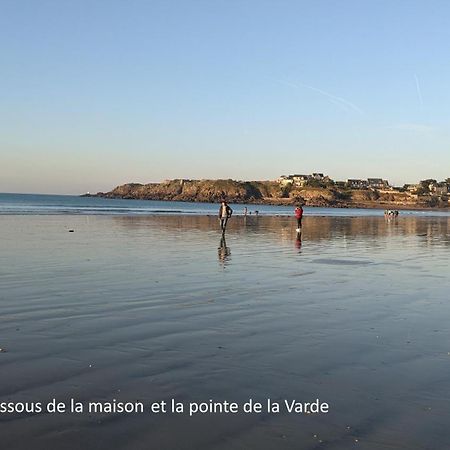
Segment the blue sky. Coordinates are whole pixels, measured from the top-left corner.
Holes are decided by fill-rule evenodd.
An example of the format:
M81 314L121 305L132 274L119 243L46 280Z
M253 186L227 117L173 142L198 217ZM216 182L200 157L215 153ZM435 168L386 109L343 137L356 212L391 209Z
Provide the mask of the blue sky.
M121 183L159 181L168 178L205 178L272 179L284 173L322 171L337 179L361 177L383 177L400 184L430 177L441 179L450 177L450 58L450 1L422 1L348 1L271 1L257 0L136 1L0 0L0 191L66 193L107 190Z

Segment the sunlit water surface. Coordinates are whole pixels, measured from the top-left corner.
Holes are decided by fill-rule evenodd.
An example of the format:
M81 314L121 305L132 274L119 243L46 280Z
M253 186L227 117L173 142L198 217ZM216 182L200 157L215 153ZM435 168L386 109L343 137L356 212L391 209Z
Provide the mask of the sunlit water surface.
M392 221L379 217L305 217L301 242L297 237L292 217L233 217L224 242L220 237L216 218L200 216L133 217L109 216L12 216L0 216L0 348L0 401L47 401L53 397L83 401L119 399L148 402L175 397L183 401L267 399L295 399L309 401L318 398L331 404L329 415L270 414L225 416L119 415L0 416L1 448L16 449L315 449L430 449L450 448L448 399L450 395L449 217L401 217Z

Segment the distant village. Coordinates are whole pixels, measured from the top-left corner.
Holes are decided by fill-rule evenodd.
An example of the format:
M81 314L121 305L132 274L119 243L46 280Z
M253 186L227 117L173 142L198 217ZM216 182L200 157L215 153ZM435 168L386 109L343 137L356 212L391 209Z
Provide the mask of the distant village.
M450 192L450 178L439 182L434 179L429 179L423 180L416 184L406 184L400 187L391 186L389 182L381 178L353 179L348 179L345 181L334 181L328 176L321 173L314 173L307 175L301 174L287 175L283 175L275 180L282 186L309 187L317 187L330 188L372 190L381 193L387 193L400 192L409 194L409 196L417 198L424 195L443 196L447 196Z

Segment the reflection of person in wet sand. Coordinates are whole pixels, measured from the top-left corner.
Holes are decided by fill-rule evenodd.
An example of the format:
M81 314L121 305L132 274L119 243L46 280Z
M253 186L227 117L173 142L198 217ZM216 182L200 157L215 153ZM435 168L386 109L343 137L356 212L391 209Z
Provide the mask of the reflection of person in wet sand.
M223 234L225 233L228 220L232 215L233 212L231 208L227 203L226 201L222 201L219 210L219 216L220 226Z
M218 254L219 260L223 263L225 263L229 256L230 256L231 252L230 248L226 245L225 235L222 235L220 242L220 244L218 250Z

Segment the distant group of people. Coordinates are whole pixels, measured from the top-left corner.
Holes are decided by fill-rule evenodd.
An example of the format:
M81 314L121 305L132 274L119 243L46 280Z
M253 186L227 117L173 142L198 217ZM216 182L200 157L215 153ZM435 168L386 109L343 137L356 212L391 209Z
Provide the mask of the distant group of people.
M384 213L385 216L388 217L397 217L399 215L399 211L397 210L385 210Z
M218 216L220 227L222 234L220 244L218 249L218 253L219 259L224 265L231 254L230 248L226 244L225 234L228 221L232 216L233 212L232 208L228 204L224 199L220 205L219 209ZM303 207L300 203L295 207L294 214L296 221L297 226L296 230L297 236L296 245L299 249L301 246L301 239L303 211ZM248 212L248 208L244 206L243 216L244 214L244 221L247 214L253 214L250 212ZM255 210L254 213L258 217L259 211Z
M221 204L219 208L218 216L220 224L220 228L224 236L225 234L226 228L229 218L231 218L233 213L232 209L225 200L222 200ZM299 204L295 207L294 214L297 221L297 235L301 234L303 213L303 208L301 204ZM247 216L248 212L247 206L244 209L244 216ZM255 210L255 214L257 217L260 211Z
M244 207L244 211L243 212L244 216L247 216L249 213L251 216L252 212L250 210L249 212L247 207ZM255 210L254 213L257 217L259 213L259 211L257 210Z

